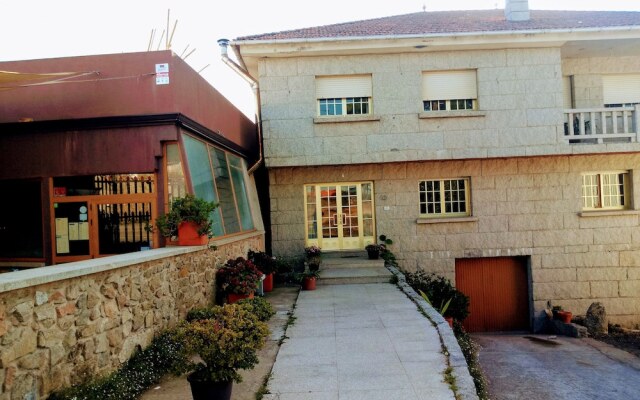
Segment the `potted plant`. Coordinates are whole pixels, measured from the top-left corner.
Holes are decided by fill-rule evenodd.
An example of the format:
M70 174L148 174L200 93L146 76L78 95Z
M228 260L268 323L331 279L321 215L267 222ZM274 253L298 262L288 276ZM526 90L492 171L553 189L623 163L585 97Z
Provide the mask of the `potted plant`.
M381 245L375 244L370 244L365 247L366 252L367 250L368 258L371 260L375 260L379 259L381 249Z
M217 206L216 203L207 201L196 197L188 193L185 197L173 200L170 211L164 215L157 217L155 225L162 236L169 237L178 237L178 244L182 246L197 245L203 245L207 244L208 240L212 235L212 225L210 219L210 215Z
M568 311L565 311L562 306L557 305L552 307L552 314L554 319L562 321L564 323L571 323L572 317L572 313Z
M317 271L319 270L321 262L321 247L315 246L306 247L305 250L308 265L310 270Z
M263 292L271 292L273 289L273 273L275 272L276 264L276 258L271 256L264 252L259 251L255 252L251 250L248 253L248 258L265 276L263 283Z
M426 293L419 289L419 293L424 300L443 316L451 328L453 328L453 324L454 318L446 314L453 298L448 299L446 302L443 300L439 307L434 306L428 297Z
M178 327L179 336L188 351L197 354L202 361L191 365L192 372L187 378L191 386L192 395L194 400L227 400L231 398L232 385L234 381L239 383L243 380L237 370L253 368L258 362L257 351L263 347L268 331L267 325L259 320L248 308L238 305L214 306L206 318L193 320L182 324Z
M228 303L233 303L244 298L252 298L257 287L257 284L262 274L251 261L247 260L241 257L227 261L224 266L220 267L216 273L216 283L220 292L227 296Z
M316 283L318 276L319 278L319 272L316 270L312 270L310 269L300 274L302 275L301 276L302 290L315 290L316 288Z

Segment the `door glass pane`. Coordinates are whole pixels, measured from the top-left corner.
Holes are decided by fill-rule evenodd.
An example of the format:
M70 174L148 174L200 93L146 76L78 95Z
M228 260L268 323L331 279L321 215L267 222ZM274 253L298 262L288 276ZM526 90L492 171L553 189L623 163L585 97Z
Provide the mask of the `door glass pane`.
M151 235L146 228L150 224L151 218L151 203L123 203L119 204L97 204L98 212L99 242L99 252L101 255L110 254L118 254L139 251L150 246Z
M87 202L72 202L68 203L54 203L55 231L55 242L56 256L65 256L90 255L89 234L89 211Z
M317 234L317 222L316 199L316 193L315 186L305 186L305 193L307 212L307 239L316 239L318 235Z
M333 238L338 237L338 216L336 190L336 186L320 186L321 196L322 227L322 238Z
M235 233L241 230L240 226L233 194L225 152L213 147L209 147L214 169L214 171L219 198L219 209L221 210L224 222L224 227L227 234Z
M207 148L205 143L186 135L182 136L185 148L194 195L208 201L218 202L217 196L214 187L213 176L211 170ZM224 230L221 223L220 208L216 208L211 214L213 235L220 236L224 235Z
M363 236L368 237L374 236L373 227L373 207L372 184L370 183L363 183L361 186L362 207L363 229Z
M169 204L172 204L173 199L185 197L187 191L186 186L186 182L178 147L178 144L168 144L166 148L167 159L166 162L166 170L168 187L167 188Z
M228 156L231 165L230 168L233 185L237 202L237 207L240 215L242 230L249 230L254 228L249 200L245 183L242 163L241 159L230 154Z
M343 227L343 237L358 237L359 233L358 226L358 216L357 193L357 187L355 186L341 186L341 197L342 215L341 215Z

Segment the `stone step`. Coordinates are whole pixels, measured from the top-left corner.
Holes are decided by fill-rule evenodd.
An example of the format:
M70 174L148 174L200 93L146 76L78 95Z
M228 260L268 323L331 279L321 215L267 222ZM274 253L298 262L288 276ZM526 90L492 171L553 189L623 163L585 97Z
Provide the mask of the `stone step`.
M325 259L323 258L321 266L321 269L349 268L379 268L384 267L384 259L370 260L366 258L333 258Z
M363 267L361 268L339 268L321 269L318 281L318 285L347 284L383 283L388 283L393 274L387 269L383 267Z
M322 255L323 260L328 259L333 259L354 258L367 258L367 252L363 250L343 250L341 251L323 252Z

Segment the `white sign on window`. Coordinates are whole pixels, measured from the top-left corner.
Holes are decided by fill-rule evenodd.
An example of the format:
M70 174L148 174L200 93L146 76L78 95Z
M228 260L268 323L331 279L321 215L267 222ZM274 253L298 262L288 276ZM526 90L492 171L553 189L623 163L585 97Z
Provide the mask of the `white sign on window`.
M169 84L169 65L168 63L165 63L161 64L157 64L155 65L156 75L156 84L159 85L165 85Z

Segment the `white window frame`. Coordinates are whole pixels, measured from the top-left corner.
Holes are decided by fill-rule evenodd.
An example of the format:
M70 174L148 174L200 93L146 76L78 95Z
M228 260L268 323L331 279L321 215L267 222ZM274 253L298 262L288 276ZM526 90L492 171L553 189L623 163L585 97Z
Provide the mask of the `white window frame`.
M372 78L370 74L359 75L316 76L316 100L317 108L316 112L318 116L324 117L372 115ZM339 105L339 113L322 113L322 102L330 102L337 107Z
M631 209L631 171L605 171L603 172L591 172L582 174L581 183L581 189L582 209L585 211L608 210L624 210ZM622 187L622 193L619 191ZM611 200L617 199L616 202Z
M318 98L317 103L318 108L317 111L318 116L324 117L328 117L352 115L371 115L371 97L349 97L347 98ZM336 113L332 114L328 113L322 114L322 101L332 102L334 106L340 105L340 113ZM354 112L357 107L355 106L360 104L360 112ZM362 112L362 108L366 108L366 112ZM353 105L350 112L349 105Z
M456 178L434 179L427 179L419 181L419 215L423 218L449 218L466 217L471 216L471 204L470 177L458 177ZM447 211L447 203L454 204L464 204L464 211ZM434 198L429 202L429 192L436 193L436 189L432 190L427 190L430 182L434 187L437 183L437 187L438 198ZM446 193L448 190L451 194L464 192L464 199L460 199L459 196L451 196L448 201ZM434 204L433 211L429 213L429 204ZM459 190L460 181L464 183L464 188ZM441 211L436 213L436 203ZM455 181L455 190L450 184ZM446 188L448 182L449 189ZM456 201L452 197L457 197Z
M477 91L477 70L473 69L466 70L434 71L422 71L422 108L424 112L445 111L473 111L478 110ZM471 108L467 107L470 102ZM461 109L460 105L465 105Z

